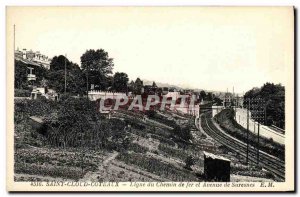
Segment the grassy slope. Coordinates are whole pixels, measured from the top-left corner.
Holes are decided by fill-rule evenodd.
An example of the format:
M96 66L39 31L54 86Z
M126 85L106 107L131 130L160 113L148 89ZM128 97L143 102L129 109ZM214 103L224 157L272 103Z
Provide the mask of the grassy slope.
M132 136L139 137L149 141L143 144L129 143L127 151L121 152L114 162L116 162L121 165L126 164L141 173L141 177L147 172L172 181L201 181L197 178L197 174L202 173L203 165L203 158L201 158L202 150L191 145L185 144L174 137L174 132L167 129L156 127L150 123L146 123L142 121L137 121L133 116L133 120L127 118L123 121L114 119L108 120L106 118L107 124L115 124L123 122L126 125L131 124L131 129L127 131ZM32 129L28 123L28 113L22 114L16 111L15 124L16 133L15 172L20 175L26 174L32 177L47 176L55 178L63 178L77 180L82 178L88 173L92 173L98 170L98 167L102 165L103 158L110 154L110 150L103 149L98 149L95 151L86 149L82 150L78 148L71 148L61 149L56 147L46 146L44 139L40 138L39 134ZM196 159L195 171L189 171L184 168L185 158L192 154ZM128 180L127 170L118 167L120 174L120 180ZM115 174L116 166L109 165L108 173ZM239 174L245 169L239 169L234 173ZM192 128L192 119L186 123ZM158 142L157 147L153 146L154 142ZM167 121L162 116L161 122ZM111 179L111 177L103 176L106 178ZM43 103L41 107L46 108ZM136 180L143 180L137 177ZM113 140L109 143L115 143ZM52 111L50 107L48 111ZM147 145L151 145L151 149ZM170 125L173 122L169 121Z

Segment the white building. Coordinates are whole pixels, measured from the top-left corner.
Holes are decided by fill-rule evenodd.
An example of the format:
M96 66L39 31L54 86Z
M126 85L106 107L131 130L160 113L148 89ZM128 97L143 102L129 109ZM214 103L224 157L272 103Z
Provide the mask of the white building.
M42 54L38 51L34 52L35 51L23 49L22 51L18 49L15 52L15 58L18 60L22 61L27 64L38 66L42 66L46 68L46 69L50 69L50 65L51 59L47 56Z
M93 101L95 101L99 99L108 99L125 98L127 96L126 93L116 92L104 91L96 90L92 90L88 92L88 98Z

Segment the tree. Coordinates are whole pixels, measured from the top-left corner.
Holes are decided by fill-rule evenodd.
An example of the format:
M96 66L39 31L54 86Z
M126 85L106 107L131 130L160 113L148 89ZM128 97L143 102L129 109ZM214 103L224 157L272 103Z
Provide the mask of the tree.
M59 57L55 56L50 63L50 69L48 72L47 76L48 84L49 88L53 88L54 89L58 92L60 93L64 93L65 87L65 73L66 75L66 91L67 93L76 94L83 94L85 90L83 73L82 72L77 64L70 61L64 56L62 55L57 56ZM66 65L66 71L65 68L65 63Z
M102 142L98 139L95 139L99 137L101 132L104 135L106 135L106 130L98 129L97 124L101 122L99 115L95 109L96 109L95 103L92 102L85 99L77 99L70 97L64 97L59 100L57 107L57 110L54 116L48 115L45 122L48 128L46 135L50 144L57 146L68 147L90 147L94 144L92 142L94 138L97 143Z
M89 84L94 84L100 88L98 89L101 89L106 90L109 84L107 79L109 74L112 74L112 70L114 65L113 60L112 58L109 58L108 53L102 49L94 50L95 49L90 49L85 52L81 57L81 67L85 75L86 76L84 77L89 79Z
M180 138L185 141L190 141L193 137L190 130L190 126L183 126L175 125L174 128L173 133L174 131L174 134Z
M14 84L15 88L19 88L20 89L24 88L28 85L27 78L27 65L24 63L20 61L15 61L15 77Z
M134 88L135 84L133 80L131 80L131 81L128 85L128 90L129 92L133 92L134 90Z
M80 69L78 65L73 63L74 62L69 61L65 56L61 55L57 56L54 56L51 61L50 64L50 69L51 71L60 70L64 70L66 65L66 68L67 70Z
M208 92L206 97L207 99L207 101L212 101L213 99L212 93L210 92Z
M37 66L38 65L32 65L23 63L22 61L15 60L15 88L22 89L28 89L28 85L31 84L27 79L27 75L29 74L29 70L28 67L34 68L33 69L33 74L37 75L36 76L36 80L34 82L34 84L40 86L42 82L45 78L47 74L47 69L41 65Z
M129 80L128 76L127 74L122 72L120 73L121 72L116 72L113 77L113 90L119 92L127 92L127 84Z
M143 82L140 78L137 78L134 84L134 91L133 89L134 94L138 95L142 94Z
M285 87L280 84L266 83L260 88L254 88L246 92L244 96L244 100L255 98L260 98L264 100L266 104L266 123L267 125L271 125L273 124L281 128L285 128Z
M218 97L214 97L214 99L213 99L217 106L221 106L223 104L223 100Z
M206 97L206 93L203 89L201 92L200 90L200 100L204 100Z
M154 81L153 80L152 86L153 88L157 88L158 87Z

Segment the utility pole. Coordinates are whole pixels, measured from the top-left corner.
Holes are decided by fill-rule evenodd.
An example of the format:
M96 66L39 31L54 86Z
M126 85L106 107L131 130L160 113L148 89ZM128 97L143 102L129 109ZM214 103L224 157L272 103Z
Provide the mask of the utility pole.
M87 90L87 100L88 98L88 93L89 89L88 91L89 87L89 66L87 63L87 88L86 86Z
M254 132L255 130L255 122L256 120L258 125L257 132L257 145L256 149L257 153L257 160L256 162L258 166L259 162L259 158L260 152L259 154L260 144L260 124L263 122L265 122L265 114L266 108L265 101L261 98L253 98L252 101L253 101L251 117L253 119L254 123Z
M14 63L15 61L15 23L14 26L14 35L13 46L14 44L13 48L14 52L13 50L14 57L13 55L14 59Z
M14 65L14 69L16 69L15 66L15 23L14 25L14 29L13 27L14 32L13 36L14 34L13 41L13 57ZM19 87L19 89L21 85L20 81L18 81Z
M249 112L250 100L248 97L247 102L247 149L246 158L246 162L248 165L249 153Z
M67 56L65 53L65 79L64 92L66 95L66 88L67 84L66 79L67 72L66 71L66 60Z
M259 141L260 136L259 138L260 134L260 124L258 121L258 128L257 141L257 164L259 164L259 146L260 148Z

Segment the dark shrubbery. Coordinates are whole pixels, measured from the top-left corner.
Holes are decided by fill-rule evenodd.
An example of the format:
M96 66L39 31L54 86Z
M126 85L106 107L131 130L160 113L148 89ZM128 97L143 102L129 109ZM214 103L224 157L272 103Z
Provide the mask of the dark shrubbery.
M193 170L191 168L194 164L195 166L195 160L193 156L188 156L185 161L185 165L186 163L185 167L186 169L191 170Z
M30 97L31 93L31 91L30 90L22 89L15 89L14 92L14 96L17 97Z
M96 106L95 102L92 102L85 99L77 99L70 97L66 97L57 102L46 100L25 100L15 103L15 126L19 127L21 122L25 123L24 120L28 120L29 116L37 116L43 118L44 124L43 139L46 144L56 147L79 147L102 148L107 147L109 138L112 138L115 142L126 137L124 130L126 123L118 119L107 119L102 117L96 110ZM31 132L35 132L32 129Z
M280 84L266 83L260 88L254 88L246 92L244 98L245 103L244 104L246 107L246 100L248 99L259 98L263 99L266 103L266 124L270 126L270 125L274 124L278 127L285 129L285 87Z

